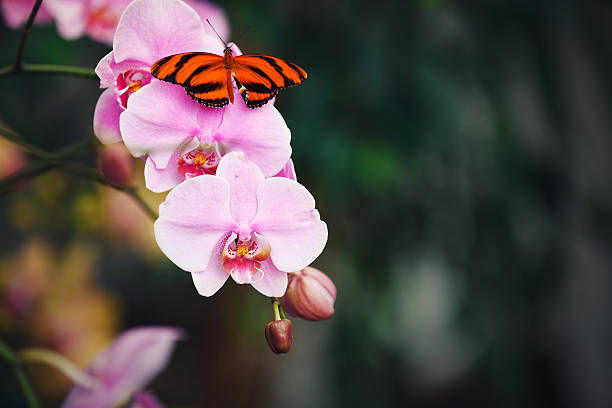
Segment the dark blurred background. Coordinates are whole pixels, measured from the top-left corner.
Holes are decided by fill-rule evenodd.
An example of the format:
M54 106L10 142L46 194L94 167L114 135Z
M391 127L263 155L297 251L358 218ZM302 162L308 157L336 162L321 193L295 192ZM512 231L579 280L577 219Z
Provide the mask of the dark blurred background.
M288 355L272 355L265 342L262 329L273 316L268 300L251 288L229 283L210 300L197 295L189 276L163 257L153 241L152 222L123 194L55 170L0 196L0 283L7 289L18 274L27 274L26 287L43 294L27 312L5 308L0 314L0 335L15 348L38 346L58 349L83 365L123 328L163 323L186 328L190 338L179 344L170 365L150 386L168 407L235 406L268 407L612 407L612 297L612 162L612 5L608 2L452 1L268 1L222 1L235 35L251 22L256 26L238 43L245 53L266 53L294 61L309 71L307 83L282 94L275 103L292 131L293 156L299 181L312 192L330 233L327 248L313 265L332 277L338 289L335 316L317 324L294 319L294 347ZM32 142L52 150L90 136L94 106L100 92L94 80L52 77L14 77L0 79L0 119ZM34 28L26 48L26 62L94 66L110 48L90 40L64 41L53 25ZM51 368L27 367L46 406L58 405L69 387ZM20 406L22 399L8 366L0 365L1 406ZM12 63L21 33L0 26L0 67ZM146 198L154 205L164 197L150 193ZM83 163L95 166L94 155Z

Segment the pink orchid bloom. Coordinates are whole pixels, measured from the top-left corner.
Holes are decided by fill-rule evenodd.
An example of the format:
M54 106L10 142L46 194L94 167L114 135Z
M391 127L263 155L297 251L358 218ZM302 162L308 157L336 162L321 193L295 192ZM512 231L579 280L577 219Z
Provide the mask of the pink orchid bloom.
M239 284L250 284L265 296L283 296L287 286L287 272L298 271L310 264L322 251L327 239L327 226L320 218L312 195L300 184L287 178L273 177L267 179L255 164L247 160L242 152L233 152L224 156L219 163L216 176L204 175L186 180L171 191L160 207L160 217L155 223L155 236L159 246L166 256L182 269L191 272L194 283L199 293L204 296L213 296L230 276Z
M153 78L149 71L151 65L163 57L180 52L203 51L221 54L224 46L217 38L207 34L203 22L193 8L179 0L135 0L123 11L113 41L113 50L98 63L96 71L101 81L100 88L106 88L98 100L94 114L94 132L103 144L108 144L122 141L119 126L119 116L127 107L128 99L140 89L146 88Z
M144 391L139 393L134 396L132 403L129 408L163 408L163 405L155 395L148 391Z
M131 97L128 107L120 116L120 127L124 142L129 151L136 157L146 157L145 173L146 187L155 192L162 192L170 189L187 179L204 174L214 174L221 158L226 153L239 150L259 167L265 176L272 176L281 171L291 155L290 132L281 115L272 104L256 109L249 109L241 99L223 108L209 108L194 101L187 95L182 87L155 80L148 86Z
M195 10L202 19L205 29L208 34L216 36L215 32L206 21L208 19L218 34L226 41L229 39L230 31L230 26L229 21L224 10L216 4L202 0L186 0L184 1Z
M93 384L78 384L73 387L63 404L62 408L104 408L115 407L123 403L143 389L168 363L176 342L182 338L183 334L181 330L173 327L142 327L126 331L116 338L114 342L97 355L85 371L92 380Z
M26 22L32 10L36 0L0 0L0 6L5 20L8 26L14 29L19 27ZM52 21L52 17L46 7L45 3L42 3L35 19L35 24L45 24Z
M291 158L286 163L284 167L274 176L277 177L283 177L288 178L294 181L297 181L297 177L295 171L294 164Z
M50 11L55 18L58 31L63 38L70 40L79 38L86 34L96 41L112 45L114 35L121 15L131 0L46 0L45 2Z
M55 18L60 35L66 39L74 39L79 38L86 34L96 41L112 45L115 33L121 14L132 0L47 0L48 7ZM204 22L207 17L221 35L227 35L229 31L229 26L223 10L213 4L202 1L189 1L188 3L201 17ZM214 35L212 28L207 23L204 29Z

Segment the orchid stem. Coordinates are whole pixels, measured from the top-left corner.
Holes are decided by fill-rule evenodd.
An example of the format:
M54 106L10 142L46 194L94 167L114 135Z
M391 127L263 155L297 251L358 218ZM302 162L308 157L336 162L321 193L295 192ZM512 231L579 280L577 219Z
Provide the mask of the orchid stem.
M23 68L23 59L26 42L29 35L35 19L38 12L42 4L42 0L36 0L25 26L20 41L16 59L14 66L14 72L20 72Z
M273 302L274 318L276 321L281 320L279 308L279 304L280 304L278 300L274 300Z
M11 186L24 180L35 177L39 175L43 174L52 169L58 166L60 164L49 162L36 162L6 177L0 181L0 196Z
M96 170L89 167L73 163L69 163L62 165L63 169L73 174L90 180L116 189L130 195L145 212L154 220L158 217L156 212L147 204L134 187L117 184L108 180L100 173Z
M272 302L275 314L275 320L279 320L276 316L276 315L277 310L280 316L280 319L285 319L287 318L281 305L279 299L275 297L271 297L271 302Z
M26 375L18 359L15 354L5 343L0 340L0 357L8 363L13 370L21 388L28 407L31 408L40 408L40 404L31 384Z
M74 382L87 388L95 388L100 385L97 380L78 367L70 360L64 356L46 349L41 349L33 348L23 350L18 353L18 356L22 362L34 362L47 364L59 370Z
M34 21L43 1L41 0L36 0L22 33L17 52L15 63L12 65L0 68L0 78L16 75L25 74L62 75L89 78L97 80L98 78L94 70L89 68L46 64L26 64L23 62L26 43L32 28Z
M63 163L56 161L43 161L34 163L4 179L0 180L0 194L4 193L6 189L15 184L26 179L40 175L54 168L58 167L66 171L83 178L111 187L130 195L152 220L157 219L157 214L138 193L134 187L119 185L110 181L105 179L99 172L92 168L75 163Z
M97 81L99 78L93 69L81 67L45 64L23 64L21 68L17 71L14 65L4 67L0 69L0 78L3 77L18 75L55 75L77 77L92 79Z
M16 144L21 147L33 156L49 161L61 161L72 156L76 153L82 152L92 148L92 141L88 139L71 144L55 152L49 152L33 144L26 141L16 132L0 122L0 136Z

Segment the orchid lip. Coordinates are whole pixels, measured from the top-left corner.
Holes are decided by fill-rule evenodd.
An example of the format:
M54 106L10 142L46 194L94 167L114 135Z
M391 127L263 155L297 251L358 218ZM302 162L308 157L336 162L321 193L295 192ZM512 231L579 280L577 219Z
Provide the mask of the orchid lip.
M222 255L223 267L228 274L239 284L253 284L264 278L264 274L261 263L269 258L270 252L270 246L262 237L253 236L253 238L243 240L239 238L235 240L228 241L225 246Z
M198 148L189 151L180 155L177 164L177 169L179 174L183 179L187 179L206 174L213 175L215 174L220 160L220 155L213 145L200 144Z

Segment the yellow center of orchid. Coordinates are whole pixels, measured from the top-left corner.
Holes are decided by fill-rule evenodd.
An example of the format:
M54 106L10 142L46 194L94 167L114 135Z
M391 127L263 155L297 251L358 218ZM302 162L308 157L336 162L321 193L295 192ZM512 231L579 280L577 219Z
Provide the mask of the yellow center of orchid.
M239 257L243 257L247 255L249 250L249 245L247 244L238 244L237 247L237 251L236 249L237 254Z
M142 82L139 80L138 80L129 85L128 88L132 93L137 91L138 90L142 87Z
M194 165L199 166L206 164L208 157L205 153L201 152L197 151L199 152L196 152L194 160Z

